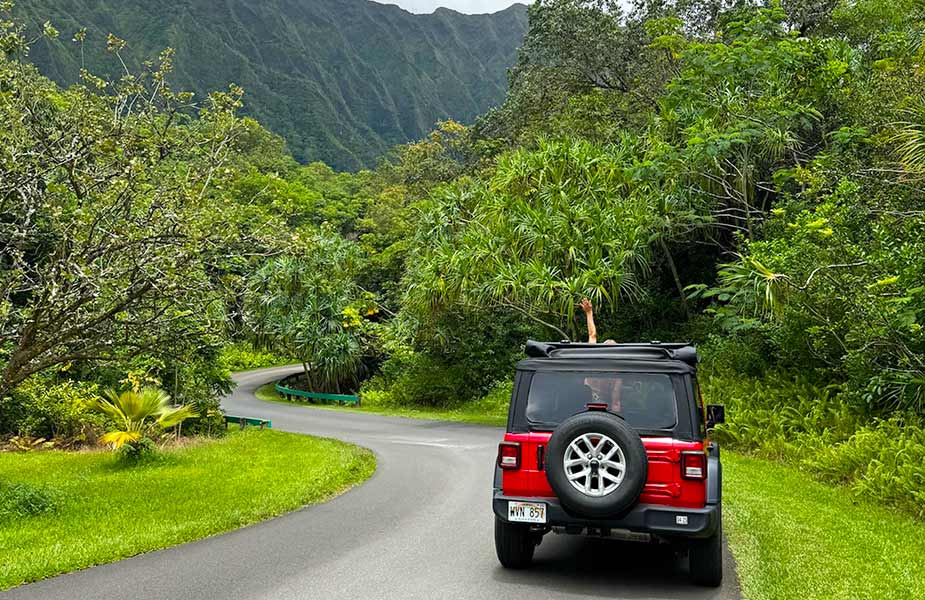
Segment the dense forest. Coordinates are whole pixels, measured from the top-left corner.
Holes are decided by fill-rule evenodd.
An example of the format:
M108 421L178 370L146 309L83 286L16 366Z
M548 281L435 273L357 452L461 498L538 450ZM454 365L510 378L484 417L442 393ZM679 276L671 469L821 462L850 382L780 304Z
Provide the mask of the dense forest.
M121 65L106 58L105 47L109 32L127 41L128 46L122 57L133 71L168 46L176 50L172 83L205 97L211 90L224 89L232 82L247 90L247 102L241 111L287 140L289 150L300 162L323 161L337 169L369 168L394 145L423 137L438 119L453 118L467 122L503 100L506 88L505 71L512 65L526 28L526 8L519 4L493 15L465 15L444 9L428 15L413 15L395 6L362 0L261 1L185 0L164 3L144 0L114 1L32 0L19 4L16 14L31 24L30 34L47 20L67 34L60 38L36 40L29 57L46 76L65 86L78 82L83 67L100 76L119 78ZM72 44L72 33L85 30L87 36L80 45Z
M594 301L602 340L694 340L704 357L700 375L705 397L727 406L728 421L715 435L734 448L793 462L827 480L919 515L925 514L925 103L925 7L915 0L745 3L708 0L640 1L630 13L611 0L539 0L529 8L529 27L503 103L468 126L445 120L419 141L396 147L374 171L338 172L321 163L299 164L282 139L239 113L249 96L237 85L203 98L172 87L172 51L110 80L84 71L78 84L62 89L29 64L29 30L4 19L0 73L0 431L65 439L89 435L85 399L108 387L158 385L196 412L183 427L203 431L219 416L216 397L230 386L229 371L259 352L303 363L308 387L323 392L359 391L367 405L463 407L486 412L506 411L510 373L527 337L580 339L584 334L577 304L584 296ZM91 33L46 24L43 36L90 49ZM101 58L122 68L127 42L109 34Z

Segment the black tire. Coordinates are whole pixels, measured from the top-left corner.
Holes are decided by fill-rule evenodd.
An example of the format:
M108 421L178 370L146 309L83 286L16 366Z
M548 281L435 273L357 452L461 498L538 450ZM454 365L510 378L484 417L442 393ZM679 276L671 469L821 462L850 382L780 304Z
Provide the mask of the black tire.
M590 411L569 417L555 429L548 444L546 469L547 479L563 506L573 514L593 518L603 518L620 515L635 504L646 482L648 466L646 450L638 434L621 418L611 413L600 411ZM621 448L625 459L625 470L622 481L616 489L604 496L592 497L578 490L569 482L564 462L566 453L572 441L586 433L596 433L608 436Z
M689 551L689 567L691 580L694 584L710 587L717 587L721 585L723 577L722 542L722 522L720 517L720 523L715 533L709 538L693 541Z
M529 525L507 522L495 516L495 546L498 559L502 566L509 569L524 569L531 565L537 542L537 536L530 531Z

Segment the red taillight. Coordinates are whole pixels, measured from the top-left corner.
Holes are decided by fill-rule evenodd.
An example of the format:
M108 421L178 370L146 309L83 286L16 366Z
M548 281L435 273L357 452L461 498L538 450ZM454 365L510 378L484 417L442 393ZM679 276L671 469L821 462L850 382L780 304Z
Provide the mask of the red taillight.
M503 469L520 469L521 448L519 443L513 442L503 442L499 444L497 462L498 466Z
M681 458L681 474L683 479L698 480L705 480L707 475L706 460L706 455L702 452L683 452Z

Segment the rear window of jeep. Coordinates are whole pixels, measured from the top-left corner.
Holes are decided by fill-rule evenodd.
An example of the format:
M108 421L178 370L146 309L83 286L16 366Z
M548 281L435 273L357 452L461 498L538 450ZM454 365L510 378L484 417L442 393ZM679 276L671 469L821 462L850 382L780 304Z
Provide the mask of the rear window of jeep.
M526 412L526 417L532 428L540 430L551 430L568 417L586 410L587 405L591 403L606 404L609 411L621 416L635 429L650 430L673 429L677 423L677 403L670 375L664 374L620 372L549 372L534 372L529 391Z

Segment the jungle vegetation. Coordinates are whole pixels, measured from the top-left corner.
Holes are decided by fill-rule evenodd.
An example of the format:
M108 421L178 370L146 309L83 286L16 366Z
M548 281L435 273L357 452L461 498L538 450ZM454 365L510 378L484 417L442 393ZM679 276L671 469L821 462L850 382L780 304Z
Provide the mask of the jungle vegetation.
M29 33L13 18L4 17L0 71L0 431L43 437L81 429L83 399L104 388L159 386L199 412L182 426L192 431L216 414L215 398L230 385L221 349L250 347L303 362L307 384L317 391L358 391L385 405L504 408L510 372L526 337L580 339L584 332L575 307L583 296L596 303L602 340L694 340L704 355L701 382L709 400L726 404L730 420L716 435L735 448L796 463L823 479L921 516L925 513L925 98L925 8L919 0L725 2L716 0L640 1L628 12L612 0L540 0L529 7L529 29L510 76L506 100L468 125L443 120L422 140L394 147L374 171L338 172L321 163L299 164L282 139L238 112L249 96L236 86L204 98L171 87L173 52L131 70L124 41L111 34L104 53L124 71L114 80L83 72L79 83L62 89L28 63ZM50 22L42 35L80 46L91 33L59 30Z

